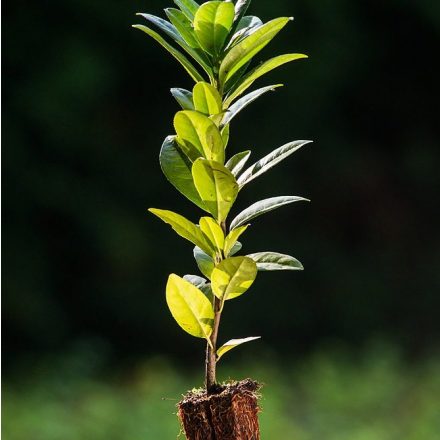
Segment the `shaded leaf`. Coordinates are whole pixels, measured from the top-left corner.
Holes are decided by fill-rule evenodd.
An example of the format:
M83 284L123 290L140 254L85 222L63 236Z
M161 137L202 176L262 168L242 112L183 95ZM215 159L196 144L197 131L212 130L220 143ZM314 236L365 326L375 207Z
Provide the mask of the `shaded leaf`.
M185 56L179 51L173 47L167 42L157 33L149 28L143 25L133 25L133 27L142 31L157 41L163 47L174 57L178 60L195 82L203 81L203 78L197 70Z
M230 32L234 32L229 43L228 44L227 49L233 46L253 32L259 27L263 25L263 23L259 17L253 16L245 16L239 21L235 30Z
M206 276L210 280L211 276L213 270L215 266L213 258L197 246L193 249L193 254L196 261L198 267L202 274Z
M188 281L172 273L168 279L166 290L166 300L171 313L174 318L181 328L194 337L204 338L208 340L212 332L214 313L212 305L206 296L196 287Z
M188 45L194 49L196 49L200 47L195 36L194 30L191 22L185 14L181 11L177 9L173 8L168 8L164 11L171 22Z
M254 32L232 47L224 58L220 66L219 77L220 83L224 85L227 80L244 65L248 62L270 42L285 25L289 22L290 18L282 17L270 21L260 27Z
M200 158L193 163L192 169L192 173L195 186L202 200L204 205L219 223L223 222L226 218L235 200L238 193L238 186L232 173L225 167L221 163Z
M255 163L243 172L237 180L241 188L242 187L257 177L264 173L283 160L303 146L313 141L307 140L296 141L290 142L276 149Z
M192 92L182 88L171 88L170 91L172 95L176 100L182 108L184 110L194 110L193 97Z
M238 339L232 339L227 342L220 347L216 352L217 356L217 361L227 352L236 347L247 342L262 338L259 336L257 337L250 337Z
M199 5L193 0L174 0L174 2L180 9L191 22L194 20L194 17L199 7Z
M293 196L279 196L262 200L255 203L250 206L244 210L232 220L230 227L231 230L236 228L263 214L285 205L295 202L300 201L308 201L310 200L301 197Z
M224 253L225 257L228 257L231 253L232 250L238 239L244 231L248 228L249 224L238 227L234 229L229 233L225 239L224 244Z
M179 235L193 243L195 245L201 248L205 253L210 254L214 251L209 242L201 230L193 223L182 216L171 211L152 208L148 208L149 211L171 226L174 231Z
M233 248L229 251L229 255L228 256L230 257L234 255L242 249L242 244L238 241L231 247Z
M275 252L260 252L247 255L247 256L255 261L257 265L258 271L267 271L290 270L304 270L303 266L298 260L291 256Z
M202 217L199 222L200 228L202 231L211 242L214 248L219 249L217 250L222 251L224 246L225 238L223 231L219 224L211 217Z
M246 292L255 280L257 273L257 267L255 262L251 258L239 256L241 257L235 257L227 258L220 262L214 269L211 275L211 282L214 295L221 300L227 300L235 298Z
M218 114L222 112L222 99L219 93L215 87L208 83L204 82L199 82L194 86L193 91L193 99L195 110L209 116Z
M207 297L211 304L213 303L213 296L214 296L211 288L211 284L205 279L199 276L195 275L185 275L183 278L188 281L196 287L203 292L203 294Z
M250 156L251 152L250 150L247 150L236 154L229 159L225 166L229 169L234 176L237 177L242 169L245 165Z

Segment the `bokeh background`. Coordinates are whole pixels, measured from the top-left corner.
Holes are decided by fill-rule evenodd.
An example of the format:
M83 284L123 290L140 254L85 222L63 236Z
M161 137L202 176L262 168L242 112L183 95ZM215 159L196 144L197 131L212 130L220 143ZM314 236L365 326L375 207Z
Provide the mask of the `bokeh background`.
M440 5L434 1L255 0L249 11L266 21L276 16L293 15L296 19L262 52L260 60L284 52L306 52L310 59L289 64L260 80L258 86L283 82L287 86L254 102L232 124L229 152L252 148L254 160L292 139L311 139L315 141L241 192L235 212L264 197L287 194L309 197L313 203L292 205L254 221L245 238L244 251L273 250L294 255L305 265L305 272L261 273L252 290L225 309L220 340L262 334L263 339L226 355L219 367L219 379L251 377L265 383L261 420L263 439L437 440L440 430L440 237L438 225L439 144L438 125L438 72L434 68L439 45ZM193 87L180 65L146 35L129 26L143 21L133 14L140 11L163 16L162 8L171 6L171 1L65 1L60 3L15 1L3 5L3 423L4 440L124 440L176 438L179 432L174 406L184 391L203 383L203 342L182 333L168 313L163 293L168 273L197 273L190 245L145 211L149 207L172 209L195 221L201 213L169 185L159 169L158 154L163 137L172 133L172 118L178 107L169 93L169 87Z

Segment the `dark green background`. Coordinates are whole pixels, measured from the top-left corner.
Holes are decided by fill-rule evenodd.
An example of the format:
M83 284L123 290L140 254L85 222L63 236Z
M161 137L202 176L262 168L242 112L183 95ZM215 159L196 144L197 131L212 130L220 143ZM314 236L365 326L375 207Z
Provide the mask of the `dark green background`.
M295 19L262 54L262 59L284 52L305 52L310 60L294 62L260 80L258 86L283 82L287 86L258 100L235 120L231 128L230 153L252 148L254 159L293 139L314 139L312 143L241 192L234 213L261 198L287 194L309 197L313 203L292 205L254 221L244 239L244 251L274 250L294 255L304 263L305 272L261 273L251 291L226 307L221 339L261 334L274 353L302 353L333 340L355 348L372 339L388 339L414 354L435 348L440 334L440 244L438 222L438 75L433 66L438 56L440 15L439 5L431 0L407 1L255 1L250 10L265 20L282 15L295 15ZM178 107L169 93L169 87L191 87L191 81L174 59L147 36L129 26L143 21L133 15L139 11L161 15L161 9L170 6L170 1L74 1L29 3L20 0L3 5L3 306L5 366L49 352L57 352L82 340L105 349L113 361L160 352L201 363L203 343L184 334L171 318L163 298L167 273L196 273L190 245L145 211L149 207L173 209L196 221L201 214L166 182L159 169L158 154L163 137L172 133L172 118ZM246 349L261 352L261 345Z

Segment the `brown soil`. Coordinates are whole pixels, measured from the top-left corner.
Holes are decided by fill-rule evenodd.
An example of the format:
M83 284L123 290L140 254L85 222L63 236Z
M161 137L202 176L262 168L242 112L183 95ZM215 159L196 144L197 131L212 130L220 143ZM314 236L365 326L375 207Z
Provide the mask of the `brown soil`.
M257 415L259 411L257 393L260 388L259 384L249 379L220 386L214 392L208 396L205 391L198 392L190 391L178 405L178 414L186 436L187 440L260 440L258 419Z

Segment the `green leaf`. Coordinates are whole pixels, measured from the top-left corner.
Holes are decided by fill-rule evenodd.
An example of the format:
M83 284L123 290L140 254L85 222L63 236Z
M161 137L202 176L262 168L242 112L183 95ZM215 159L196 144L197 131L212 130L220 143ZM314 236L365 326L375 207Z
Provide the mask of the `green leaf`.
M227 49L233 46L256 30L259 27L263 25L263 23L259 17L253 16L244 16L238 23L238 24L227 47Z
M209 280L211 276L213 270L215 266L213 258L197 246L196 246L193 251L194 257L196 261L198 267L202 274L206 276Z
M199 6L194 0L174 0L174 2L180 9L191 22L194 20L194 16L198 10Z
M208 116L215 115L222 112L222 99L219 93L215 87L208 83L204 82L199 82L194 86L193 91L193 98L195 109L199 112L203 113Z
M202 249L206 254L211 254L215 251L211 246L209 241L200 229L193 223L182 216L169 210L165 210L150 208L149 211L171 226L176 233Z
M202 291L205 296L206 296L212 305L213 302L213 298L214 296L212 291L211 284L201 277L196 275L186 275L182 278L189 282Z
M251 152L250 150L247 150L236 154L229 159L225 166L229 169L234 176L235 177L237 177L240 172L245 165L250 156Z
M228 144L230 135L230 126L228 123L226 126L225 124L221 130L221 134L224 146L226 148Z
M231 250L230 249L229 254L228 256L230 257L234 255L242 249L242 245L238 240L233 246Z
M191 170L192 164L184 153L183 153L176 147L175 136L168 136L164 141L161 148L159 159L161 168L168 181L180 192L192 202L205 211L206 209L194 184Z
M174 8L166 8L165 11L166 15L184 40L191 48L196 49L201 48L197 41L191 22L185 14L179 10Z
M159 17L150 14L142 13L138 13L135 15L141 16L151 23L155 25L167 35L176 41L183 41L182 37L179 33L174 25L163 19Z
M202 217L199 222L200 228L202 231L211 242L214 248L221 252L224 246L225 238L223 231L219 224L211 217Z
M225 239L224 244L224 254L227 258L230 255L232 250L238 239L244 231L248 228L249 224L242 226L234 229L229 233Z
M277 88L282 86L282 84L273 85L261 88L246 95L239 100L230 107L226 112L224 117L222 121L222 125L229 124L234 117L243 109L262 95L270 91L274 91Z
M238 186L232 173L225 167L221 163L200 158L193 163L192 169L192 173L195 186L205 206L213 216L219 223L223 222L226 218L238 194Z
M285 54L273 58L265 62L258 66L241 79L234 85L233 90L229 92L224 104L225 108L226 108L239 96L247 89L259 78L265 74L278 67L282 65L295 60L307 58L307 56L303 54Z
M217 356L217 361L227 352L236 347L244 343L251 341L262 338L259 336L257 337L250 337L238 339L232 339L227 342L220 347L216 352Z
M213 306L204 294L196 287L188 281L172 273L168 279L166 290L166 300L172 315L181 328L191 335L196 337L209 339L212 332L214 317Z
M235 298L246 292L255 280L257 273L257 267L255 262L251 258L239 256L241 257L236 257L226 258L217 265L212 272L211 277L212 289L215 296L221 300L227 300Z
M182 88L171 88L170 91L172 95L176 100L182 108L184 110L194 110L193 97L192 92Z
M167 42L157 33L149 28L143 25L133 25L132 27L140 30L144 32L158 42L163 47L174 57L178 60L195 82L203 81L203 78L197 70L185 56L179 51L173 47Z
M304 270L303 266L298 260L291 256L275 252L260 252L247 255L247 256L255 261L257 265L258 271L267 271L290 270Z
M234 6L231 2L215 1L208 1L200 6L195 15L194 20L194 27L195 33L200 44L204 50L212 55L216 55L220 53L230 30L234 19Z
M270 42L285 25L289 22L290 18L282 17L270 21L257 29L257 30L232 47L223 60L220 67L219 76L220 84L224 85L228 79L244 65L248 62Z
M241 21L249 7L251 2L251 0L237 0L235 5L235 9L234 22L240 23L239 22Z
M300 201L308 201L310 200L301 197L293 196L280 196L266 199L259 201L253 204L247 208L234 218L230 226L231 230L236 228L263 214L285 205L295 202Z
M237 180L240 186L240 188L254 179L267 171L283 160L303 146L313 141L307 140L296 141L290 142L276 149L255 163L243 172Z
M209 160L217 161L223 164L224 158L224 147L220 132L215 123L206 116L196 111L183 110L176 113L174 120L174 126L178 137L178 141L181 145L183 143L189 151L197 150L199 154ZM196 158L190 157L192 161Z

